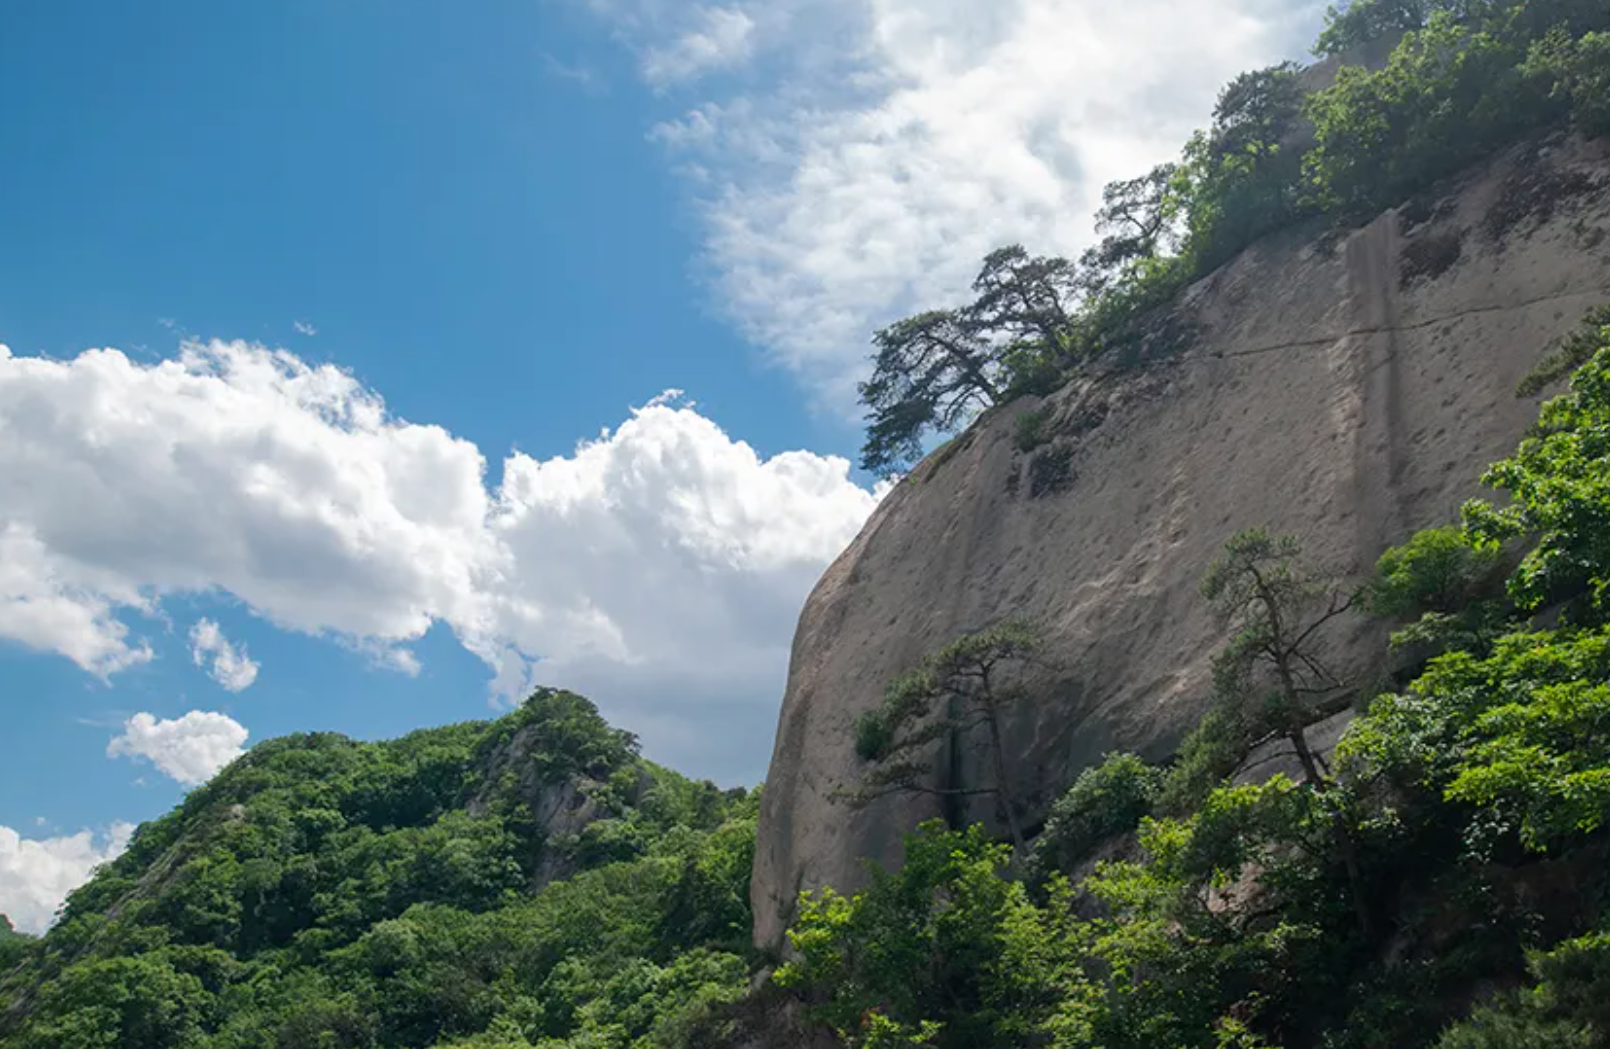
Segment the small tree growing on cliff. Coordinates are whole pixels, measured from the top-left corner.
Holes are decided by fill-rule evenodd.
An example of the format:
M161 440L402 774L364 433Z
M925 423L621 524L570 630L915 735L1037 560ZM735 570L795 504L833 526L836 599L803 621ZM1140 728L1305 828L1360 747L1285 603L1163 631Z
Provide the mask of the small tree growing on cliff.
M1214 680L1220 709L1242 730L1247 746L1273 734L1291 742L1308 783L1321 784L1326 778L1303 732L1322 714L1322 701L1336 693L1341 683L1326 665L1319 644L1325 626L1350 611L1355 597L1336 588L1331 579L1306 572L1298 562L1302 548L1294 537L1272 536L1260 527L1235 534L1202 581L1202 594L1234 632L1230 645L1215 659Z
M1231 727L1230 734L1244 751L1262 739L1280 737L1292 746L1306 782L1332 810L1336 845L1347 874L1361 927L1367 931L1371 924L1353 835L1344 813L1345 798L1308 743L1305 729L1325 713L1325 701L1338 693L1342 682L1325 664L1321 641L1325 627L1351 611L1358 595L1339 588L1333 578L1308 572L1300 563L1301 545L1294 537L1272 536L1261 527L1236 533L1201 582L1202 593L1234 632L1230 645L1214 660L1216 715Z
M867 409L868 433L862 453L862 468L881 474L898 470L921 456L923 439L930 433L955 431L974 413L1027 391L1045 392L1054 383L1056 363L1065 345L1070 307L1079 289L1074 266L1063 258L1030 256L1022 247L1013 244L987 255L973 286L975 300L959 309L933 310L897 322L874 334L873 375L859 386L860 399Z
M863 715L856 723L857 755L873 765L856 790L839 795L858 807L894 793L926 793L954 800L979 795L993 796L1020 855L1025 840L1007 770L1000 723L1002 711L1025 695L1012 670L1037 654L1043 641L1037 628L1024 619L1012 619L980 632L969 634L926 657L919 666L895 679L888 687L881 706ZM973 788L961 788L941 777L942 786L930 786L936 747L956 748L980 727L985 730L993 783Z

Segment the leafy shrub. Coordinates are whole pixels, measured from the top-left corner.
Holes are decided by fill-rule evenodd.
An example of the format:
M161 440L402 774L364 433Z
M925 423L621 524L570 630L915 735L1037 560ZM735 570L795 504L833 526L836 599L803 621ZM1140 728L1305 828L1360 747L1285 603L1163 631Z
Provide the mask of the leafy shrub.
M1569 392L1544 404L1537 427L1512 457L1498 462L1483 476L1483 483L1508 494L1511 502L1501 508L1476 500L1464 506L1466 526L1477 541L1491 546L1516 537L1535 538L1536 544L1509 582L1509 593L1522 609L1536 609L1551 599L1578 597L1576 613L1592 621L1604 615L1610 593L1610 326L1591 336L1598 348L1573 376ZM1569 351L1585 352L1593 343Z
M1162 786L1163 773L1133 754L1120 752L1107 755L1101 764L1083 771L1072 786L1052 807L1045 827L1035 844L1030 863L1036 881L1043 881L1055 871L1067 872L1099 843L1115 835L1135 829L1152 808Z
M1452 526L1418 531L1407 544L1388 550L1378 561L1375 576L1366 591L1370 612L1383 617L1403 617L1430 612L1456 613L1490 591L1501 562L1497 549L1477 546L1460 527Z
M1017 418L1015 430L1015 445L1020 452L1030 453L1049 441L1052 435L1048 431L1048 425L1054 413L1055 405L1047 404L1034 409L1020 413Z
M1533 396L1552 384L1576 371L1603 348L1610 345L1610 305L1591 311L1578 329L1554 343L1539 362L1521 381L1517 389L1517 396Z

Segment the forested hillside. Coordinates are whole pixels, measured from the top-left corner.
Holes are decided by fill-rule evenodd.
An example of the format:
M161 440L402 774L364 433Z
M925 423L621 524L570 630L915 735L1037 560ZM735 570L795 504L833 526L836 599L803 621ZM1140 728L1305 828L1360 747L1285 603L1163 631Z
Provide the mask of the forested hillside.
M638 757L632 737L607 725L585 698L544 690L503 719L423 731L386 743L363 743L333 735L292 736L260 744L164 818L141 826L127 852L71 896L57 925L0 982L0 1044L19 1049L114 1047L121 1049L355 1049L380 1046L521 1045L552 1038L576 1045L688 1046L718 1022L714 1009L745 989L755 794L687 780ZM0 960L13 961L20 951L0 941Z
M862 779L835 795L845 814L895 792L939 792L952 818L914 830L901 868L877 871L865 892L800 894L785 952L754 951L750 898L761 790L722 790L652 764L583 697L545 688L510 715L371 744L324 733L265 741L134 835L128 850L70 897L52 930L35 941L0 925L0 1045L8 1049L654 1049L835 1044L950 1049L1590 1049L1610 1038L1610 318L1602 311L1557 347L1516 395L1554 391L1530 437L1481 479L1491 492L1433 530L1403 536L1366 580L1328 573L1301 537L1245 526L1201 572L1201 598L1223 625L1208 715L1166 763L1119 751L1079 776L1043 822L1030 817L1011 785L1002 725L1039 700L1018 671L1051 653L1032 618L1005 618L931 651L885 682L883 703L854 722L853 762ZM1390 208L1434 212L1438 182L1500 148L1610 131L1610 8L1601 0L1363 0L1333 14L1317 51L1333 57L1401 36L1379 69L1342 65L1330 86L1311 93L1294 65L1249 73L1225 89L1211 125L1172 163L1108 189L1098 244L1076 262L1005 248L986 259L971 304L914 316L876 334L864 466L897 473L987 406L1167 360L1192 338L1175 305L1193 284L1269 233L1306 223L1319 241ZM1362 623L1392 637L1371 680L1343 680L1329 661L1331 632ZM1581 185L1527 185L1491 218L1499 232L1582 191ZM982 782L934 787L925 773L968 747L986 755ZM1045 446L1047 417L1026 411L1015 425L1025 454ZM961 796L995 805L1000 835L962 818ZM1054 493L1072 474L1065 457L1026 481ZM1247 774L1249 754L1282 759L1278 775ZM1351 715L1334 748L1310 731Z

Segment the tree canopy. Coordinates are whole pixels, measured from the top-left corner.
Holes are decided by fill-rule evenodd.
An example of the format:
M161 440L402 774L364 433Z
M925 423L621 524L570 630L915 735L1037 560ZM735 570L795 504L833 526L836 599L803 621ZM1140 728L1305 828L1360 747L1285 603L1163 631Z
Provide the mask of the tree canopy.
M952 431L982 410L1020 393L1043 373L1046 360L1061 351L1073 289L1071 264L1060 258L1031 257L1019 246L1009 246L988 255L973 287L975 299L961 308L930 311L902 320L874 334L873 375L859 386L862 403L868 408L868 433L861 460L862 468L881 474L904 469L921 456L925 439L931 434Z
M1044 646L1039 629L1025 619L1012 619L981 631L968 634L926 656L918 666L889 683L882 703L856 721L856 754L872 766L858 786L844 795L855 805L864 805L891 793L928 793L952 800L979 794L993 796L1017 847L1024 847L1017 802L1005 761L1001 735L1003 709L1026 698L1015 673ZM987 786L965 787L953 782L936 767L941 755L973 742L980 729L992 771Z

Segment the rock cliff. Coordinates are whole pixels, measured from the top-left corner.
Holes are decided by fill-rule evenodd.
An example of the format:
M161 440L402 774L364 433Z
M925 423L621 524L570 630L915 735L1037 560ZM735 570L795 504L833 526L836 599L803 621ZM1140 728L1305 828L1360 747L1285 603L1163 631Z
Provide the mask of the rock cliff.
M830 799L833 790L860 778L851 725L892 679L937 645L1010 614L1030 614L1046 625L1056 661L1006 727L1015 790L1043 807L1086 765L1117 746L1164 758L1199 716L1206 702L1208 658L1224 640L1196 591L1200 574L1233 530L1258 524L1303 536L1309 553L1340 572L1364 572L1384 549L1417 528L1453 520L1486 463L1509 452L1535 416L1536 403L1513 394L1548 342L1610 298L1610 143L1566 140L1514 150L1433 194L1342 237L1297 228L1265 241L1190 290L1179 311L1194 332L1188 349L1160 366L996 408L901 482L815 588L801 616L762 809L753 887L757 945L778 945L799 889L830 885L848 892L864 883L863 859L897 862L901 835L939 810L930 797L890 797L858 813ZM1381 650L1370 628L1339 642L1361 678ZM1050 442L1027 453L1019 449L1019 417L1043 411Z

